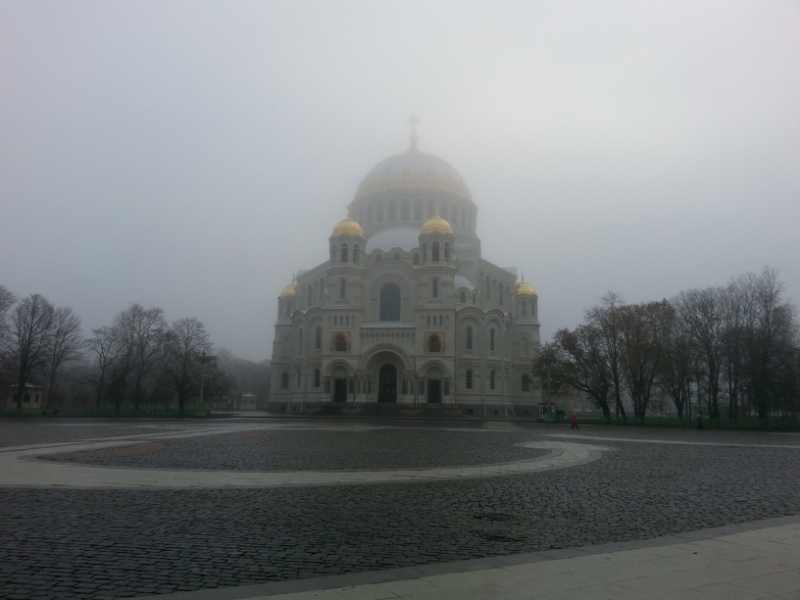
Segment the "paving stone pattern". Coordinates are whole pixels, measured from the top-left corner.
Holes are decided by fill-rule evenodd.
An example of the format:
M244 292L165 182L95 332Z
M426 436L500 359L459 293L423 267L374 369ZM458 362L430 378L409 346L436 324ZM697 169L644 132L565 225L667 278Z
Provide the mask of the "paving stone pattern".
M257 583L571 547L604 542L646 539L668 534L800 513L800 453L797 449L674 445L613 442L615 449L599 461L573 468L530 475L440 482L268 489L167 490L0 489L0 598L111 598ZM386 445L400 448L408 430L382 432ZM452 444L473 445L482 434L465 432ZM337 446L353 434L342 433L328 439ZM507 434L512 443L518 434Z
M66 460L101 466L153 468L273 471L319 470L414 469L485 464L523 460L546 454L546 450L516 447L514 443L530 440L530 434L484 431L469 434L462 431L408 429L401 431L379 429L366 431L248 431L232 434L173 440L159 440L160 447L151 444L152 452L138 452L114 450L47 455L47 460Z

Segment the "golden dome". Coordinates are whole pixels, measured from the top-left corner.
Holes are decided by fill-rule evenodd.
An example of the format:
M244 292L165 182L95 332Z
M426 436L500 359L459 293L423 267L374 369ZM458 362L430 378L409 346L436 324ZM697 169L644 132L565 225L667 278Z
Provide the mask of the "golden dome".
M354 220L349 217L339 222L334 228L332 235L337 236L344 235L354 237L359 237L364 238L364 233L362 227Z
M421 234L425 235L437 233L438 234L449 235L453 235L453 230L451 225L437 214L424 223L421 229Z
M531 284L523 280L516 284L516 295L534 296L538 295L537 294L535 288Z
M296 287L295 283L291 283L283 288L280 294L280 298L288 297L292 297L296 296Z

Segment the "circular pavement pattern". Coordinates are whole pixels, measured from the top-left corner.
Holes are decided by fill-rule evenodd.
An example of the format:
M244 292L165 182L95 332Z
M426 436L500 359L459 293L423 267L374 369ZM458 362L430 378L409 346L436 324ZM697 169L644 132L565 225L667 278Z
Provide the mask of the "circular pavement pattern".
M572 547L606 542L648 539L668 534L800 513L800 452L797 436L771 436L760 434L608 428L581 428L584 439L562 438L591 444L595 433L600 444L612 448L599 460L567 469L485 478L352 486L334 485L290 488L172 489L57 489L0 487L0 598L110 598L230 586ZM370 440L373 447L402 449L421 463L438 460L439 447L450 446L448 456L475 456L480 464L506 455L519 442L553 440L570 432L568 427L531 426L507 431L461 431L450 435L451 423L420 430L403 427L377 429L364 436L348 431L305 432L297 436L264 434L277 442L276 451L287 457L303 455L296 441L316 436L310 456L320 456L331 468L360 451L356 440ZM171 442L166 438L137 441L167 445L167 449L129 454L131 460L148 461L171 448L188 465L204 441ZM227 464L242 464L237 457L259 436L208 442ZM447 444L423 444L424 437L447 440ZM389 449L375 456L391 456Z

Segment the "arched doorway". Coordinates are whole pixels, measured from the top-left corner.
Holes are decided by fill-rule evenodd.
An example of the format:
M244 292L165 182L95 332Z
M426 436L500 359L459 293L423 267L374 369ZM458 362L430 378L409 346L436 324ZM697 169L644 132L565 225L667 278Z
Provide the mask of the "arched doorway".
M384 364L379 371L378 402L397 402L397 370L393 364Z
M428 403L441 403L443 392L442 388L443 380L443 375L441 370L437 367L430 367L426 373L426 398Z

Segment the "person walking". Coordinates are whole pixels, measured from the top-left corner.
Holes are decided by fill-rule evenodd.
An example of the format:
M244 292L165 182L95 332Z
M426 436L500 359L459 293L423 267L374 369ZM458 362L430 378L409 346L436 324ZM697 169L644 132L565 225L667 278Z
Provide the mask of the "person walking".
M574 410L571 417L571 429L579 428L578 423L578 419L577 414Z

